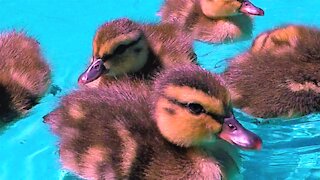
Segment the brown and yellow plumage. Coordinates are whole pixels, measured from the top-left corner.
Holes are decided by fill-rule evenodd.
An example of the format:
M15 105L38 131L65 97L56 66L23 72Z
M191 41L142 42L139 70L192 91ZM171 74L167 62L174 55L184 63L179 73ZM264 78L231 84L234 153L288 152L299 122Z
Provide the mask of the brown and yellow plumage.
M235 105L246 112L255 116L264 118L285 117L294 117L308 114L320 110L320 29L297 25L286 25L263 33L258 36L253 43L251 48L245 53L235 58L230 62L230 66L225 73L224 77L232 93L232 98Z
M186 63L195 63L196 59L192 44L193 40L190 35L172 24L140 24L131 20L124 18L105 23L97 31L93 43L93 56L91 64L84 74L81 75L79 79L79 83L89 86L99 86L99 84L105 84L116 79L121 79L125 77L141 79L149 79L155 75L159 70ZM98 70L90 69L93 66L99 66Z
M34 106L46 91L50 83L50 70L41 53L38 42L34 39L21 32L12 31L10 32L2 33L0 36L0 122L9 122L22 115L26 114L29 109Z
M162 19L162 22L166 22L173 23L192 33L195 39L212 43L219 43L228 41L232 41L251 38L253 23L252 15L264 15L263 10L254 6L253 4L246 0L245 1L231 0L165 0L165 1L159 13Z
M261 147L261 141L257 136L243 128L233 117L229 94L216 76L195 65L187 65L166 70L158 75L152 87L141 84L136 84L131 81L121 81L106 87L97 88L85 88L74 92L63 98L58 108L45 117L45 121L50 125L54 133L60 137L60 156L63 167L74 172L84 178L89 179L218 179L229 179L239 174L237 150L230 144L235 144L241 147L251 149L257 149Z

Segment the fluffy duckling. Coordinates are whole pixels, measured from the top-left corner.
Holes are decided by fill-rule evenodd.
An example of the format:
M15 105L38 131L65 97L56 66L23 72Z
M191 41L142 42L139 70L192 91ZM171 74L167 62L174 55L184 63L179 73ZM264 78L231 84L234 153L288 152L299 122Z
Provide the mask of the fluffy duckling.
M320 29L297 25L286 25L270 31L264 32L255 39L250 50L231 61L230 66L224 75L226 81L230 89L234 104L245 112L261 118L289 117L295 117L308 114L320 110Z
M63 167L76 173L86 179L229 179L239 173L235 156L235 150L233 144L246 149L260 149L262 141L258 136L244 128L234 117L228 92L217 77L196 65L187 65L163 71L157 78L152 88L143 85L137 86L130 81L116 84L98 89L87 88L74 92L63 98L58 108L45 117L45 121L50 124L53 132L60 136L60 156Z
M170 67L179 64L195 62L196 60L192 45L193 39L188 34L171 24L151 25L153 24L140 24L125 18L108 22L103 25L97 30L93 43L93 57L90 65L84 73L80 75L78 81L80 85L85 85L93 87L98 86L107 82L127 76L142 79L140 78L148 79L161 69Z
M253 24L252 15L264 15L264 11L260 8L256 7L248 0L166 0L159 13L163 22L168 22L176 24L192 32L195 39L202 41L213 43L218 43L236 40L246 39L250 38L252 34Z
M21 32L14 32L9 32L0 34L0 86L0 122L5 123L12 121L16 118L27 113L28 110L34 106L46 91L50 83L50 70L48 65L45 61L40 51L39 43L34 39Z

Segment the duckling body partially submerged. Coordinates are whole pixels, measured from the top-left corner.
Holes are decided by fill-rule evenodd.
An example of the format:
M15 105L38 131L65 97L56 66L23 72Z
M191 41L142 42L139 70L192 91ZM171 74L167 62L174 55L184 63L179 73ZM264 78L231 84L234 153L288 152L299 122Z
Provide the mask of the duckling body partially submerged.
M20 116L26 114L28 110L34 106L42 95L46 92L50 82L50 70L42 55L37 41L21 32L16 32L9 32L0 34L0 122L5 123L11 121Z
M60 156L63 167L74 172L87 179L228 179L234 177L238 172L236 152L231 143L250 150L260 148L261 144L260 138L242 127L233 116L228 92L215 76L195 65L190 65L171 69L158 76L153 88L141 84L137 86L130 81L117 83L110 86L97 89L82 89L64 97L58 108L45 117L45 121L50 124L53 132L60 136Z
M159 13L163 22L167 22L176 24L185 29L191 31L195 39L212 43L221 43L221 42L238 40L251 38L253 25L252 15L264 15L263 10L254 6L253 4L246 0L241 1L235 0L165 0L165 2Z
M195 62L196 60L192 45L193 40L190 35L171 24L163 24L159 25L151 24L140 24L125 18L108 22L100 27L97 31L93 43L93 57L90 65L86 71L80 76L78 81L80 85L95 86L107 83L115 79L120 79L124 77L143 79L149 79L157 72L162 69L168 68L176 65Z
M230 89L235 106L239 107L244 111L255 116L264 118L285 117L292 117L304 115L320 110L320 33L319 29L309 27L294 25L288 25L263 33L256 38L250 50L231 61L230 66L224 75L226 81Z

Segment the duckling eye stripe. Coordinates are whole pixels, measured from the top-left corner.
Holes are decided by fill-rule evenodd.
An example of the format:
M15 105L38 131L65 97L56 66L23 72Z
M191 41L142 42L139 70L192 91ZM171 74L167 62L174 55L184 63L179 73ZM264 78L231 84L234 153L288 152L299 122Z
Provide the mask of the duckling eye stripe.
M215 114L216 113L207 112L205 109L204 112L201 112L210 116L219 123L222 124L224 123L224 119L228 117L227 116ZM175 104L180 106L181 107L185 108L186 106L187 108L189 103L182 103L176 100L165 96L166 99Z
M125 45L125 44L120 45L116 48L114 49L113 53L110 54L106 53L103 55L101 59L102 59L104 63L106 61L115 55L118 53L115 53L120 46L123 46L120 48L124 48L126 49L138 43L142 38L143 37L139 37L139 38L135 40L130 43Z
M269 32L264 40L263 40L261 48L265 47L266 43L270 36L270 34Z

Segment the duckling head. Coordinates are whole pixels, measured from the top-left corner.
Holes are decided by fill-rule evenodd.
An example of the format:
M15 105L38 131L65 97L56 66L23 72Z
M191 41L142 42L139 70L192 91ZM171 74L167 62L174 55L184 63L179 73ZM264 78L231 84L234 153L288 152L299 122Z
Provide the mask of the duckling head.
M144 34L139 25L133 22L128 19L120 19L105 24L99 28L94 38L93 45L93 57L90 66L80 76L78 80L79 84L85 84L93 81L97 79L102 75L105 75L111 77L118 77L129 73L133 73L137 72L144 67L147 61L149 53L149 48L147 40Z
M291 53L300 49L305 49L304 47L310 48L311 47L317 47L313 44L316 42L314 38L316 38L319 36L316 29L304 26L298 25L285 25L269 31L262 33L256 38L252 44L251 49L251 53L256 53L268 51L268 52L276 54L280 54L284 52L291 52Z
M272 40L276 43L270 45L270 48L272 49L279 48L275 50L273 50L279 54L276 54L274 59L285 62L290 66L290 70L284 70L286 86L291 92L295 94L296 99L290 101L300 105L303 111L302 115L311 112L318 111L319 107L320 89L320 30L316 28L298 25L289 25L287 26L281 27L270 33L275 36ZM303 97L300 100L299 97ZM303 106L300 104L306 104Z
M218 138L223 139L230 143L245 149L260 149L262 142L258 136L244 128L234 117L230 100L230 96L227 90L218 78L209 72L195 65L189 65L172 69L164 73L156 80L155 85L154 111L153 116L161 133L166 139L175 144L183 147L200 146L204 143L214 142Z
M264 15L264 11L260 8L257 7L247 0L200 0L200 6L202 11L204 15L210 18L216 18L227 17L235 15L242 13L249 15L258 15L262 16Z

